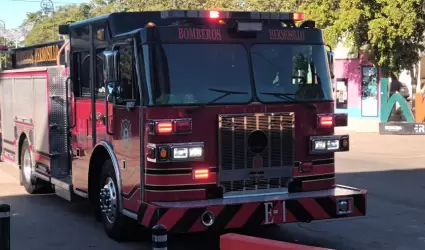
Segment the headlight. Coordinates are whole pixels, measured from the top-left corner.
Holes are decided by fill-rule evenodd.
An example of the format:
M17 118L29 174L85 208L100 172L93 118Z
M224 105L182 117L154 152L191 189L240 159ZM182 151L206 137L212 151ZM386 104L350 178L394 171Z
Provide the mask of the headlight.
M173 148L173 159L178 159L197 158L201 158L203 155L203 148L201 147L175 147L177 148Z
M326 145L327 145L326 141L314 141L314 149L317 150L324 150L326 149Z
M173 158L176 159L184 159L188 158L188 148L173 148Z
M326 150L333 151L339 149L339 140L331 139L333 140L314 140L313 143L313 149L319 151Z
M189 148L189 157L192 158L198 158L203 156L203 148L201 147L192 147L194 148Z
M326 148L329 150L335 150L339 149L339 140L328 140L327 143Z
M310 137L311 145L311 153L323 153L334 152L347 151L349 150L348 135L343 135L345 136L314 136Z

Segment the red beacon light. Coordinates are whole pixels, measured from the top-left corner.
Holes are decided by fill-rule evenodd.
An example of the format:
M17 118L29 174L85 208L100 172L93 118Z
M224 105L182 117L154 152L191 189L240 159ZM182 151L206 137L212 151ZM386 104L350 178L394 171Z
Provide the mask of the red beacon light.
M304 14L305 13L293 13L293 20L296 21L303 21L305 19Z

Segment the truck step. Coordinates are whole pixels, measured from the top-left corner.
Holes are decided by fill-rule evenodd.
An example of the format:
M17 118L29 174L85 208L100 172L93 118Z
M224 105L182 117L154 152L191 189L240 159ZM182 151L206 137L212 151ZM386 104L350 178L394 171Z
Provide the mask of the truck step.
M71 201L72 193L72 180L70 176L66 176L68 177L58 178L51 178L51 183L54 187L55 193L60 197L69 201Z

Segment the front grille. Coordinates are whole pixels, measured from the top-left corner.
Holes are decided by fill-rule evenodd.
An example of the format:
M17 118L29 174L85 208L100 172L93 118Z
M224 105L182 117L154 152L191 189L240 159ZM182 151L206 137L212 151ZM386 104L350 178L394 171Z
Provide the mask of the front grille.
M234 191L244 191L259 190L263 190L273 188L278 188L285 187L290 179L289 177L283 177L279 178L259 179L257 181L249 180L224 181L220 182L221 186L224 187L225 192Z
M219 176L220 184L225 188L225 192L275 188L284 187L291 176L294 154L294 140L293 136L294 130L294 113L285 113L250 114L236 115L219 115L219 135L218 139L219 151ZM265 137L266 141L260 140ZM253 177L253 173L258 174Z

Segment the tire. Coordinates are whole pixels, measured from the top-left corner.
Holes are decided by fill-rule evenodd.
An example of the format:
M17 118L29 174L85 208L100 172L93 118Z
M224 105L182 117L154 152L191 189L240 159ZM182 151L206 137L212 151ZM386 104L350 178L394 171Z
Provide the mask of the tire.
M21 159L20 174L21 182L28 194L34 194L39 190L40 186L37 179L33 174L34 170L34 167L32 163L32 159L31 154L29 148L29 144L27 139L25 139L22 145L21 150L21 156L20 154Z
M111 207L109 212L101 212L101 219L104 229L108 236L116 241L121 241L128 240L129 238L131 227L135 223L131 221L131 219L125 216L119 212L121 209L119 201L122 197L117 188L117 181L112 162L110 159L103 164L98 190L99 194L98 211L102 211L103 208L100 206L105 205L106 200L105 195L100 194L102 189L107 188L107 190L105 193L109 194Z

